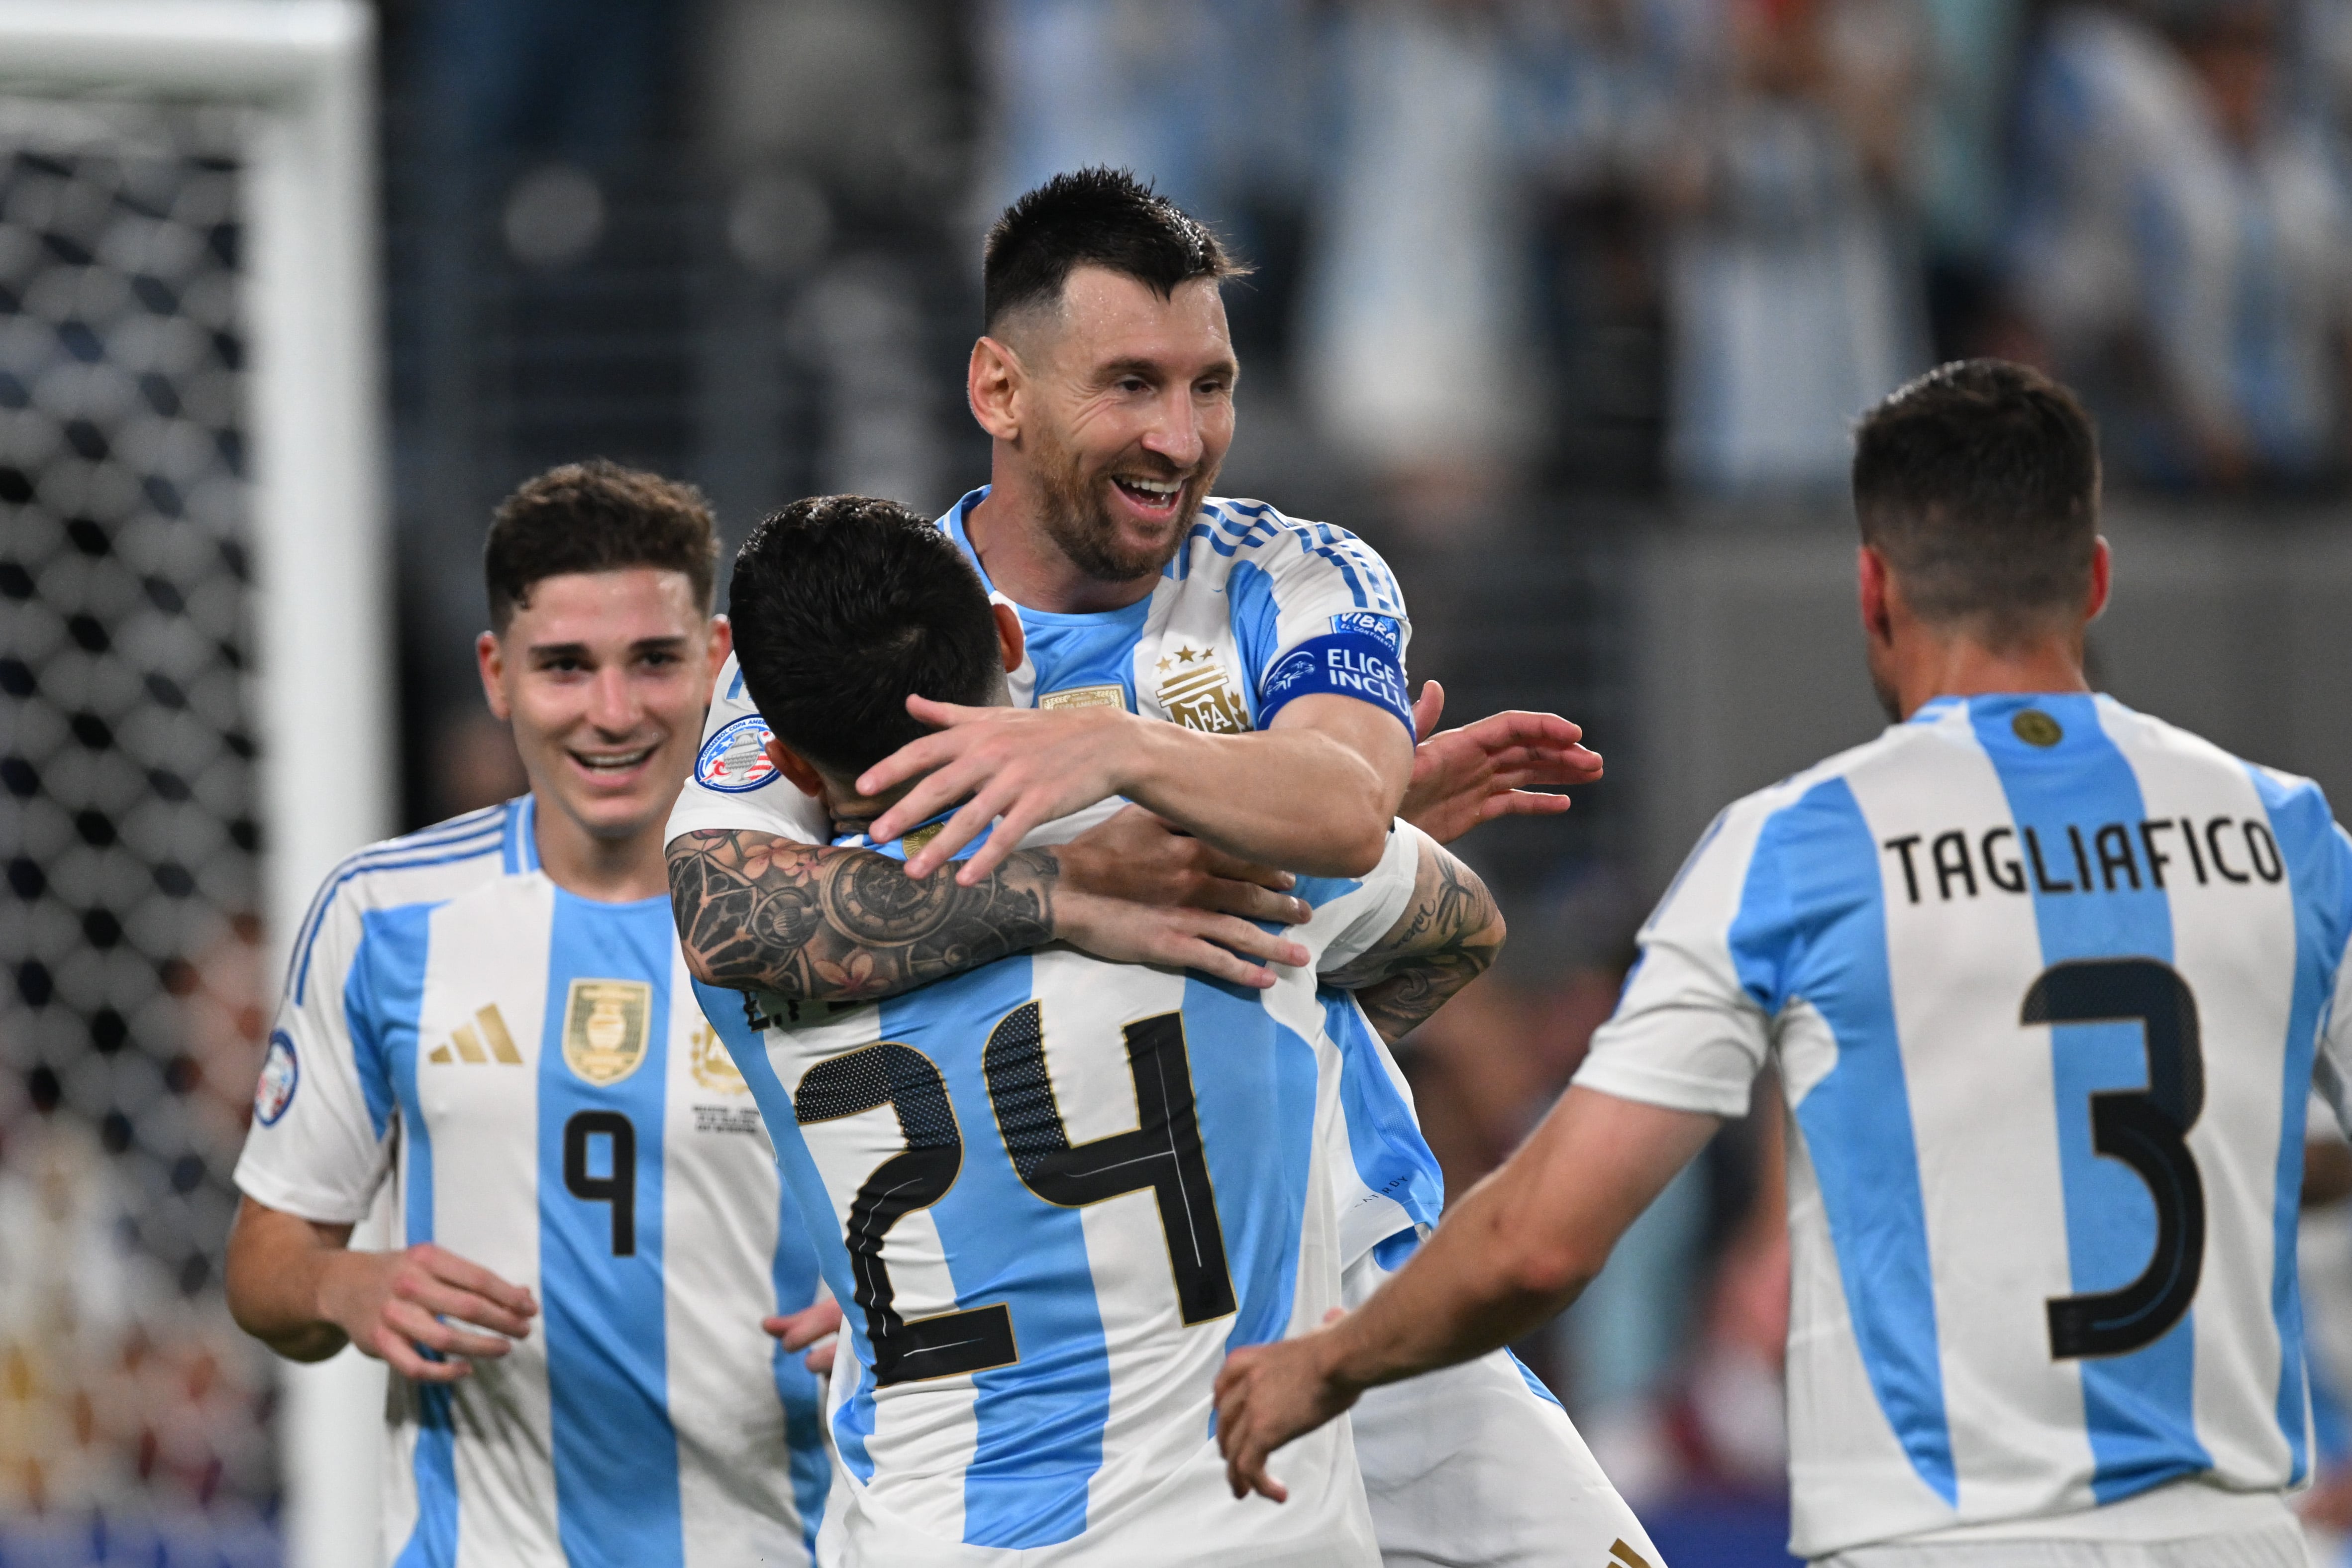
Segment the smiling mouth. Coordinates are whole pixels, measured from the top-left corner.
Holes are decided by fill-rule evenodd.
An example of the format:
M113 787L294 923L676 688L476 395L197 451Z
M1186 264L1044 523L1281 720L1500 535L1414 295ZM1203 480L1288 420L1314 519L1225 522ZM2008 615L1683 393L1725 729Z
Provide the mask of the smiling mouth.
M1180 502L1184 489L1182 481L1177 479L1138 477L1115 477L1112 483L1129 502L1147 513L1159 514L1172 513Z
M634 769L649 758L657 748L651 743L628 752L593 754L572 751L567 753L583 769L592 774L620 774Z

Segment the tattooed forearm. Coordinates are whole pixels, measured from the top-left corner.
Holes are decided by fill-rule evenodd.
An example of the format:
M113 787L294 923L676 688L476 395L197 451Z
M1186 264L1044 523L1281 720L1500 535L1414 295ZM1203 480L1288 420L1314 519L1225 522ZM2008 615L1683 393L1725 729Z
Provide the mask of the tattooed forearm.
M1059 859L1051 849L1016 851L997 872L972 888L960 887L948 869L919 880L907 877L901 863L871 851L812 846L754 832L715 829L687 834L668 845L667 858L674 916L689 970L705 983L798 1001L860 999L895 994L1050 941Z
M1505 922L1491 895L1477 876L1444 849L1427 844L1420 864L1412 904L1380 942L1352 963L1323 976L1324 984L1353 992L1375 1028L1391 1043L1410 1032L1491 965L1506 937Z

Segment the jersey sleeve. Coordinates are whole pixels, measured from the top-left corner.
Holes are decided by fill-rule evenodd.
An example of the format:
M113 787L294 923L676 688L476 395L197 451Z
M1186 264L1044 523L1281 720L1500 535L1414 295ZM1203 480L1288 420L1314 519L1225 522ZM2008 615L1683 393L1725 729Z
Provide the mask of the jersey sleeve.
M1289 933L1312 953L1318 973L1334 973L1369 952L1412 908L1423 847L1431 841L1408 821L1394 820L1380 863L1361 880L1301 878L1293 891L1307 902L1313 911L1308 921Z
M346 892L329 900L297 946L257 1088L252 1122L234 1178L238 1189L263 1205L315 1222L356 1224L364 1217L390 1166L394 1100L371 1005L371 953L358 900Z
M1760 813L1745 801L1725 812L1697 846L1639 935L1639 956L1612 1016L1597 1033L1573 1082L1624 1100L1726 1117L1742 1117L1749 1109L1751 1086L1770 1048L1773 1026L1764 1005L1744 982L1732 941L1760 839Z
M1250 531L1273 531L1272 538L1237 561L1227 581L1244 658L1255 683L1256 726L1265 730L1284 707L1301 697L1329 693L1362 700L1396 716L1411 733L1412 726L1405 670L1411 623L1395 580L1377 552L1344 528L1282 518L1271 510L1225 503L1238 521L1258 516Z
M668 819L664 841L699 830L749 830L812 845L826 845L831 839L830 825L819 803L778 773L764 753L771 731L746 691L736 658L731 654L717 677L696 762Z
M2332 971L2316 1043L2313 1085L2335 1114L2339 1130L2352 1135L2352 843L2342 827L2329 820L2319 843L2320 852L2305 879L2324 950L2324 957Z

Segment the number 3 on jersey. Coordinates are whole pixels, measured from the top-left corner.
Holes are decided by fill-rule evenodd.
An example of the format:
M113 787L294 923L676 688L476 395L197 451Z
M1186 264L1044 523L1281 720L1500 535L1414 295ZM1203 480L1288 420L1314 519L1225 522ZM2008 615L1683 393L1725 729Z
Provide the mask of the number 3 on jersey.
M2046 1304L2053 1360L2119 1355L2138 1350L2160 1338L2187 1313L2200 1284L2205 1234L2204 1197L2200 1172L2185 1139L2202 1110L2204 1086L2199 1016L2193 994L2177 971L2151 958L2067 962L2046 970L2026 992L2020 1022L2025 1026L2134 1021L2142 1026L2147 1069L2147 1089L2100 1091L2090 1096L2094 1151L2128 1165L2147 1186L2157 1211L2156 1240L2150 1259L2139 1277L2116 1289L2050 1299Z
M992 1029L982 1056L990 1100L1009 1155L1024 1184L1049 1204L1075 1208L1137 1191L1155 1194L1183 1322L1202 1322L1234 1311L1235 1300L1201 1142L1181 1013L1129 1023L1122 1030L1141 1124L1135 1130L1077 1144L1070 1142L1045 1065L1042 1007L1033 1001L1009 1012ZM871 1172L851 1203L845 1240L880 1386L951 1375L1012 1363L1019 1359L1008 1308L1000 1303L909 1321L898 1313L883 1248L897 1220L937 1203L954 1183L962 1161L963 1139L944 1081L929 1058L904 1044L885 1041L823 1061L804 1076L794 1096L795 1119L804 1126L891 1106L905 1147Z

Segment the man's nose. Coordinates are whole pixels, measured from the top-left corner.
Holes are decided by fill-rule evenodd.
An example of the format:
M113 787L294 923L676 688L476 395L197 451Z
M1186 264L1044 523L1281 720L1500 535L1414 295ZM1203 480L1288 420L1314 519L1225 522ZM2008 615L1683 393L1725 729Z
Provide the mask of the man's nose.
M1159 401L1158 415L1142 440L1146 449L1163 457L1179 468L1190 468L1200 462L1205 449L1200 416L1187 387L1171 387Z
M597 671L591 687L588 717L599 729L616 734L625 732L635 727L640 708L626 670L615 665Z

